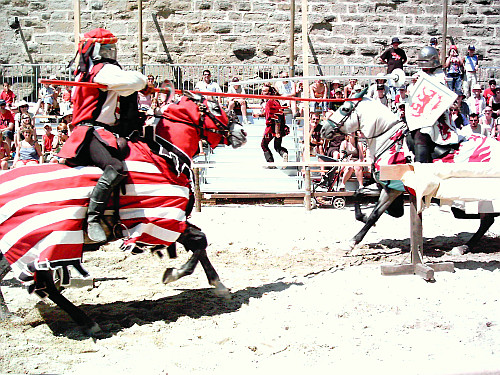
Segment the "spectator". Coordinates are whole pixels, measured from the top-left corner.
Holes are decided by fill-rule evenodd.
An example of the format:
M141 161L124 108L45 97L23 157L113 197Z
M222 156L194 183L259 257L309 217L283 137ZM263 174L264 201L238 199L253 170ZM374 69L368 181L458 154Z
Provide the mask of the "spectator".
M247 114L247 101L243 98L230 98L228 104L228 111L232 111L236 108L240 108L243 121L243 125L248 123ZM233 85L229 85L228 89L228 93L241 94L246 94L245 90L244 90L240 84L235 84ZM232 83L239 82L239 78L233 76Z
M41 102L43 105L43 115L49 115L49 114L52 109L52 108L54 101L54 89L48 84L43 84L43 86L40 91L40 98Z
M500 121L496 120L498 121L495 121L495 124L490 134L491 137L499 141L500 141Z
M482 95L482 93L481 86L477 83L471 87L472 94L466 101L467 104L469 108L469 113L475 113L479 115L482 115L486 106L486 101Z
M264 153L264 156L267 162L274 162L274 158L269 148L269 144L274 138L274 148L283 158L284 163L288 161L288 150L282 146L283 137L289 133L289 128L286 126L282 108L278 100L274 99L268 99L265 103L264 112L262 113L254 114L255 117L265 117L266 121L266 127L261 144L261 147ZM262 95L278 95L278 93L274 86L270 84L265 84L262 89Z
M456 128L457 129L461 129L469 124L468 118L467 118L461 113L459 108L457 104L455 102L450 108L450 116L453 123Z
M155 100L156 92L144 92L144 93L139 91L138 94L138 103L139 109L146 112L150 109L154 109ZM147 78L147 82L155 87L156 87L155 82L154 76L148 74Z
M352 133L345 136L345 140L341 143L339 152L340 150L340 154L348 157L343 161L364 161L364 146L359 140L357 135ZM344 167L341 183L339 185L339 190L345 190L346 183L354 172L359 185L357 189L361 189L364 187L363 178L363 167L359 166L354 167Z
M66 141L69 137L69 129L67 124L62 123L57 126L57 134L54 138L51 147L51 151L48 162L53 163L64 163L66 160L58 156L57 155Z
M210 70L203 70L203 76L202 80L197 83L195 87L195 90L206 92L222 93L220 86L215 82L211 80L211 74ZM208 96L208 100L218 102L220 107L222 108L222 101L220 96Z
M464 59L464 64L465 76L463 84L463 91L468 99L472 95L471 91L472 87L478 84L477 73L479 66L479 59L475 52L475 45L469 45L467 54Z
M62 92L61 87L57 85L52 85L53 93L53 101L51 110L49 114L52 115L58 115L62 112L61 111L59 103ZM55 76L51 76L50 79L56 80L58 78Z
M163 111L162 107L166 106L168 104L169 96L167 93L162 93L158 92L156 98L156 105L160 112L164 112ZM166 79L160 84L160 88L163 88L171 86L171 82L167 79Z
M0 132L4 134L5 139L10 146L12 145L14 138L14 117L11 111L6 108L6 103L4 99L0 99Z
M479 134L485 136L489 136L490 132L488 128L484 128L480 125L479 118L478 114L474 113L472 113L469 118L469 126L464 126L462 130L462 134L468 137L473 134Z
M275 83L275 87L281 96L296 96L297 92L297 89L294 81L279 81ZM297 101L280 101L283 106L287 105L291 110L293 115L297 117L301 114L297 112ZM281 79L282 78L289 78L289 73L285 71L281 71L279 75Z
M22 100L16 103L19 112L14 115L15 122L15 126L16 132L21 120L21 116L27 113L30 117L32 126L35 126L34 115L30 112L29 111L29 105L26 101Z
M310 98L321 99L326 99L328 92L327 88L325 84L322 80L315 80L313 84L310 87ZM326 112L327 108L327 102L310 102L310 108L311 112Z
M352 78L350 79L349 80L349 84L344 87L344 92L343 96L344 98L348 98L351 97L352 91L353 93L354 88L357 84L357 79L353 78Z
M406 86L402 85L404 86L399 87L399 92L396 96L395 99L394 104L396 108L394 109L399 109L400 105L402 104L409 103L409 98L407 95L407 91Z
M357 84L356 84L351 92L350 97L351 98L355 96L355 95L360 93L362 90L363 89L361 85Z
M21 132L24 136L24 140L20 141L18 150L17 151L13 163L13 168L23 167L24 166L35 165L43 162L43 155L40 146L36 141L34 137L34 128L31 126L24 126L21 128Z
M50 124L46 124L44 127L45 132L42 136L42 152L44 161L48 161L52 149L52 145L54 137L54 135L52 132L52 127Z
M493 92L494 94L495 95L491 96L488 102L489 107L491 107L493 112L492 111L492 116L495 120L496 119L500 117L500 87L496 87Z
M59 103L60 107L60 112L61 114L67 111L71 106L71 96L72 92L71 87L67 86L66 85L63 89L61 96L61 102Z
M376 80L375 78L375 83L371 84L368 89L367 96L372 99L375 99L378 95L377 90L377 86L382 85L384 86L385 95L390 95L390 91L388 86L386 84L386 79L382 78L377 78ZM384 73L379 73L378 72L377 77L384 76Z
M440 53L440 51L438 47L438 41L436 37L433 37L430 39L429 46L435 48L437 51L439 55Z
M3 84L3 89L1 93L0 94L0 99L2 99L6 102L8 109L12 108L15 100L16 96L12 90L10 89L10 85L6 80Z
M310 133L309 137L310 141L310 152L311 156L320 155L324 155L325 153L323 147L324 142L320 132L322 126L320 123L321 112L311 112L310 117Z
M418 73L414 73L411 77L411 81L408 86L407 90L407 94L410 95L412 94L412 91L419 77Z
M391 47L382 53L379 58L381 62L387 65L387 74L391 74L394 69L403 69L404 65L407 61L407 57L405 51L398 46L402 43L397 37L393 37L391 43ZM391 99L394 99L396 87L391 87Z
M375 98L374 96L373 100L379 101L387 107L390 108L392 107L392 101L389 96L390 95L386 94L385 85L381 84L378 84L376 88Z
M72 108L69 108L67 111L62 113L62 116L60 120L61 124L67 124L68 136L69 134L70 136L74 129L74 126L72 122L73 120L73 112Z
M405 123L407 123L406 118L406 104L404 103L397 105L396 109L399 116L399 119Z
M494 91L496 87L496 80L494 79L492 79L488 81L489 87L484 90L483 95L485 97L486 103L488 103L490 98L494 95Z
M480 124L482 128L487 128L490 132L492 131L494 127L495 121L492 116L492 108L488 106L486 106L484 110L483 115L479 119Z
M446 61L444 66L446 70L447 84L450 90L454 91L457 94L462 91L462 77L464 66L464 59L459 55L457 45L451 45L449 51Z
M0 145L0 169L3 170L8 170L9 168L8 161L10 160L11 154L11 149L9 145L5 140L3 135L1 136Z
M459 108L461 114L465 116L467 118L469 118L470 112L468 104L464 101L465 97L465 96L461 90L458 94L455 102Z
M32 119L28 113L24 113L22 114L21 115L19 125L16 125L16 132L14 138L14 142L15 148L16 150L19 146L20 142L24 139L24 136L20 130L26 127L30 127L34 128L32 121Z
M343 91L339 86L334 93L333 98L336 99L342 99L343 97ZM330 102L330 109L334 111L338 109L343 103L344 102Z

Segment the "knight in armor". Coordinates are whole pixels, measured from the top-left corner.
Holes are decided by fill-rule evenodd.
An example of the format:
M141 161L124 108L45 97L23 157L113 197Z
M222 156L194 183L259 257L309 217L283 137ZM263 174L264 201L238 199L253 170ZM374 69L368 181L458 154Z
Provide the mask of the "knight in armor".
M417 129L411 129L411 138L413 139L415 160L417 162L426 163L430 163L434 157L442 157L444 152L460 142L463 138L457 132L448 115L448 111L446 111L433 125L423 124ZM446 77L441 64L438 51L433 46L426 46L419 51L417 58L417 62L422 71L436 79L441 83L446 86Z
M137 92L141 90L147 93L154 89L147 82L147 77L139 72L133 71L124 71L117 62L116 37L108 30L97 28L87 33L81 38L78 51L79 63L75 72L77 82L90 82L106 85L107 89L78 86L74 88L72 96L74 129L57 156L67 159L66 163L73 166L93 165L101 168L103 172L91 194L87 214L87 232L90 239L96 242L104 242L107 238L100 222L111 193L126 177L116 135L124 137L130 135L133 130L142 127L137 104Z

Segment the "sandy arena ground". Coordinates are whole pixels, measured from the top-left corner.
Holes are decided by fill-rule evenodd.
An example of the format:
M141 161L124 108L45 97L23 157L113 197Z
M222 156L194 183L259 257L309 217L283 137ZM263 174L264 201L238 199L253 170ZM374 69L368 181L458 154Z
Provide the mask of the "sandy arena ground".
M202 207L202 213L194 213L192 221L203 229L209 240L208 253L222 280L232 293L231 301L216 298L209 288L200 265L193 275L169 285L161 284L164 268L182 264L187 258L186 251L179 249L179 258L171 260L146 254L130 255L110 246L84 255L86 267L96 279L96 288L68 289L63 293L94 318L107 333L107 337L94 339L83 336L73 322L57 308L30 295L9 274L0 286L12 311L18 315L17 320L0 323L0 373L105 374L295 374L307 372L345 374L500 374L500 218L481 242L477 253L454 257L445 253L465 241L477 227L478 221L457 220L435 205L424 212L425 261L429 262L454 261L456 273L438 272L434 283L425 282L418 276L380 276L380 265L409 262L409 215L400 220L384 216L364 240L359 256L347 256L341 246L362 227L354 219L352 206L343 210L319 209L308 212L301 206L227 206Z

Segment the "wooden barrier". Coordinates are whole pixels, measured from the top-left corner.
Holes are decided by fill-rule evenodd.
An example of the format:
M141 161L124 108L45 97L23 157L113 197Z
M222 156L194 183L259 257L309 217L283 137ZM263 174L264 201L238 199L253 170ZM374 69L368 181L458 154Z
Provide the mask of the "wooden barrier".
M418 275L428 281L434 281L434 272L443 271L454 272L454 266L453 262L432 263L426 264L423 261L423 236L422 213L418 213L416 197L410 194L410 245L411 263L407 264L393 265L381 265L381 271L382 275L404 275L413 274ZM405 172L414 170L411 165L396 165L392 166L381 166L380 175L380 180L400 180Z

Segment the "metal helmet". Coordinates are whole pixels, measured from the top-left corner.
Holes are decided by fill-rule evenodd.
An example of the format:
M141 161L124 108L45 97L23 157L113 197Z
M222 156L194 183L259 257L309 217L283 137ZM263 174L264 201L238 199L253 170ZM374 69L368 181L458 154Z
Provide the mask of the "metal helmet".
M441 64L439 56L439 52L435 48L430 46L426 46L419 51L417 58L418 65L422 68L437 68L441 66Z

